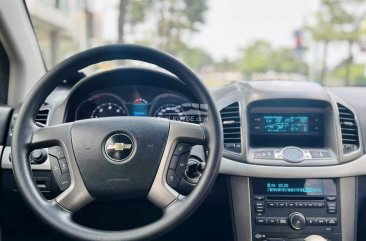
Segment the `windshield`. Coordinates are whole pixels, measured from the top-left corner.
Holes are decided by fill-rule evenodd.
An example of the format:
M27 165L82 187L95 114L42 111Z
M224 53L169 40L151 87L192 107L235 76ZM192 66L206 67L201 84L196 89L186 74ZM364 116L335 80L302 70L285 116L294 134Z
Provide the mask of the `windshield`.
M366 3L362 0L258 0L254 1L244 0L110 0L26 0L27 5L46 65L51 68L67 57L80 51L96 46L114 43L138 43L164 50L176 56L192 68L208 86L220 86L232 81L241 80L253 81L257 80L282 79L315 81L323 85L366 85Z

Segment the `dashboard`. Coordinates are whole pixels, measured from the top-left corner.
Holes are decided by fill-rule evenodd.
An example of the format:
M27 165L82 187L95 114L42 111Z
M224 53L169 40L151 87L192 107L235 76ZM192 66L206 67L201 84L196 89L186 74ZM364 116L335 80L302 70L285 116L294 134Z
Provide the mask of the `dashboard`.
M325 88L311 82L265 81L250 82L240 81L210 91L221 114L224 138L224 151L219 172L228 179L230 210L237 240L256 240L260 241L277 240L302 240L311 234L320 235L332 241L356 240L357 214L362 211L358 205L366 202L364 191L366 184L360 181L366 174L366 158L364 149L366 136L366 115L363 88ZM128 68L108 71L87 77L70 86L60 86L49 96L40 112L47 111L48 115L42 124L53 125L86 119L125 116L154 117L196 123L200 123L207 117L203 114L204 106L197 104L196 99L181 81L174 76L156 71L136 68ZM188 180L184 189L188 195L189 188L193 188L204 168L205 149L193 148L187 167ZM15 122L17 109L15 109L11 121L6 145L3 149L2 162L2 169L11 169L11 162L9 158L12 128ZM43 175L35 179L42 185L42 192L50 195L57 186L53 186L50 175ZM50 172L52 166L48 158L43 164L31 162L33 169L39 172Z

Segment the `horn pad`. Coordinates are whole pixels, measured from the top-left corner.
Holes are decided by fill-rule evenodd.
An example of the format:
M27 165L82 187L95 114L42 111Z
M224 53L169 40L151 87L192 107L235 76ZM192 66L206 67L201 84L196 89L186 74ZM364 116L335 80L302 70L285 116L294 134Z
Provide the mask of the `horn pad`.
M85 120L73 123L71 133L74 152L81 175L90 194L95 198L99 200L113 200L137 198L146 196L152 184L155 177L165 148L169 130L169 121L161 118L121 117Z

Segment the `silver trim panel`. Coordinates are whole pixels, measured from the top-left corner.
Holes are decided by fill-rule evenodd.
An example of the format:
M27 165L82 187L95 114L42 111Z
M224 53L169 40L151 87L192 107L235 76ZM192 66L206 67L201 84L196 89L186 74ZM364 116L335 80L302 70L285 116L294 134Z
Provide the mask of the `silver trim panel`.
M278 166L256 165L234 161L230 160L226 158L222 158L221 164L219 172L221 174L249 177L258 177L287 178L327 178L350 177L355 176L366 175L366 155L364 155L359 158L353 161L342 164L327 166Z

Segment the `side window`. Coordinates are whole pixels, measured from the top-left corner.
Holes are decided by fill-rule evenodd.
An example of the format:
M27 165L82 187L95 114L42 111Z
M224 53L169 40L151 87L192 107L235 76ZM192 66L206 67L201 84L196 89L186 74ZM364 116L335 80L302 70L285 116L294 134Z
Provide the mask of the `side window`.
M7 102L8 93L9 79L9 60L4 48L3 47L1 43L0 44L0 104L6 104Z

